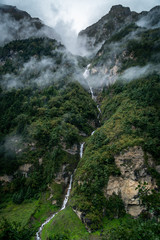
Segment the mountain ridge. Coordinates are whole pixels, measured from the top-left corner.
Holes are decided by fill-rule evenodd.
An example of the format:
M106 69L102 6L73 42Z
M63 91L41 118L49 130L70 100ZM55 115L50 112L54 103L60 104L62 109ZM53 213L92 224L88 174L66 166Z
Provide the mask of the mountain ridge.
M55 39L59 41L61 40L60 36L55 32L55 30L50 27L46 25L38 18L32 18L27 12L20 10L17 8L13 6L9 5L5 5L1 4L0 7L0 21L1 19L0 28L2 34L1 37L0 45L3 45L8 42L19 39L22 39L34 37L49 37L53 39Z
M81 38L86 38L86 45L89 49L96 46L97 45L101 43L105 40L105 41L111 37L116 31L118 31L126 25L128 25L137 21L141 18L154 11L158 9L159 6L156 6L149 11L143 11L140 13L134 12L136 11L131 11L130 8L122 6L123 5L115 5L110 9L109 13L108 13L102 17L99 21L88 27L84 30L80 31L79 36L78 34L79 42ZM98 29L98 34L96 34L96 29Z
M0 47L0 106L1 110L0 125L0 194L0 219L7 218L0 223L0 238L12 240L32 240L47 218L60 210L68 187L70 177L73 173L73 183L67 207L59 213L43 228L41 238L45 240L49 239L78 240L82 239L89 240L97 239L116 240L152 240L159 239L160 229L160 128L160 28L159 21L160 7L156 7L148 12L136 13L125 7L119 5L112 7L109 13L89 28L89 33L87 41L91 43L90 50L96 51L88 57L74 56L58 41L37 34L27 36L23 39L10 38L8 44L4 37L5 45ZM11 7L14 12L18 10ZM98 51L96 45L100 44ZM26 29L31 29L29 24ZM17 25L12 26L13 30Z

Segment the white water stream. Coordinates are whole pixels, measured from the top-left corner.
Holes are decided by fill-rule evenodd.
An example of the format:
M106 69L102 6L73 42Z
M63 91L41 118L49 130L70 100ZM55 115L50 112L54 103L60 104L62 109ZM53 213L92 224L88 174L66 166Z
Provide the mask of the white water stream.
M70 194L72 183L73 175L71 175L69 186L67 192L67 194L65 196L62 207L61 208L59 211L55 213L44 222L41 226L36 234L36 240L41 240L41 233L45 225L51 221L55 216L56 215L61 211L65 209L66 207L66 205L68 201Z
M82 143L80 147L80 158L82 158L83 154L84 144L86 143Z
M36 240L41 240L41 233L45 225L51 221L59 212L65 209L69 198L72 184L73 176L72 174L71 176L69 186L67 192L67 194L65 196L62 207L61 208L59 211L55 213L44 222L41 226L36 234ZM90 74L90 69L89 71L90 64L88 64L86 69L84 73L83 74L84 78L86 79L88 78ZM80 157L81 159L83 155L84 145L85 143L82 143L80 147ZM93 90L91 86L89 86L91 94L93 100L96 101L96 96L94 94ZM100 105L97 105L97 109L98 109L100 114L101 114L101 110L99 106ZM93 135L95 131L94 131L90 134ZM99 114L98 117L99 119Z
M44 222L41 226L36 234L36 240L41 240L41 233L45 225L51 221L59 212L65 209L69 198L72 184L73 176L72 174L71 176L69 186L67 192L67 194L65 196L62 207L61 208L58 212L55 213ZM83 154L84 144L86 143L82 143L80 147L80 158L82 158Z
M87 80L89 77L90 73L90 69L89 69L91 65L92 64L88 64L86 69L85 70L83 74L83 77ZM88 83L91 95L93 100L96 102L97 98L94 94L93 89L89 84L89 80ZM99 113L97 117L99 119L101 114L101 110L99 104L97 104L97 108L99 112ZM93 135L95 131L94 131L90 134Z

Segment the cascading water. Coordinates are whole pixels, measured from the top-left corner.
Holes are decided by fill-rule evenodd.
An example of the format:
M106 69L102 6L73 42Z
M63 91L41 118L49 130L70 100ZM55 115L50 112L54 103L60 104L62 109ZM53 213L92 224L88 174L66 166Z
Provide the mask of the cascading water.
M70 194L72 184L73 176L72 174L71 176L69 186L67 192L67 194L65 196L62 207L61 208L58 212L55 213L44 222L41 226L36 234L36 240L41 240L41 233L45 225L51 221L58 213L66 208L66 205L68 201ZM91 64L89 64L86 69L84 73L83 74L83 75L86 80L89 76L90 72L89 68ZM82 143L80 147L80 157L81 159L83 155L84 145L85 143ZM91 94L93 100L96 101L96 96L94 96L94 94L93 90L91 86L89 86ZM101 111L99 105L97 105L97 110L98 108L100 115L101 113ZM94 131L90 134L93 135L95 131ZM99 119L99 116L98 117Z
M80 147L80 158L82 158L83 154L84 144L86 143L82 143Z
M95 133L95 129L91 134L91 136Z
M65 209L66 207L66 205L68 201L70 194L72 184L73 176L72 174L71 176L69 186L67 192L66 196L65 194L65 200L64 198L63 204L61 208L58 212L55 213L43 223L36 234L36 240L41 240L41 233L43 229L44 226L52 220L55 216L56 215L61 211Z
M58 212L55 213L44 222L41 226L36 234L36 240L41 240L41 233L45 225L51 221L59 212L65 209L69 198L72 184L73 176L72 174L71 176L69 186L67 192L67 194L65 196L62 207L61 208ZM82 143L80 147L80 158L82 158L83 154L84 144L86 143Z
M88 64L86 69L85 70L83 74L83 77L87 80L89 78L90 72L89 67L90 69L91 64ZM91 95L93 100L96 102L97 98L94 94L93 89L89 84L89 80L88 83ZM99 119L101 114L101 110L99 104L97 104L97 108L99 112L98 116L96 117ZM94 131L90 134L93 135L95 131Z
M90 72L89 68L91 65L92 64L88 64L86 69L83 74L83 75L86 80L89 76Z

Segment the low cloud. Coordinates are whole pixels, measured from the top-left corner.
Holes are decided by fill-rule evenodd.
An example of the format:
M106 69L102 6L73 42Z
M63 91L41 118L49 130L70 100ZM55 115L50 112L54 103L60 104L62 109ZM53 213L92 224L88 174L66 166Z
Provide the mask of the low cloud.
M40 37L48 37L54 39L60 40L60 36L52 29L48 27L43 25L41 21L38 19L33 19L23 18L18 21L17 21L8 14L3 14L5 13L0 12L0 31L1 35L0 40L0 46L2 46L11 41L18 39L25 39L33 37L33 38Z
M121 4L127 7L131 7L131 10L140 12L145 10L149 10L153 7L159 4L159 0L151 0L153 1L145 0L140 1L138 0L120 0L122 1L116 0L113 1L109 0L80 0L82 1L76 0L64 0L66 1L60 0L48 0L44 1L40 0L39 1L35 0L22 1L20 0L0 0L1 3L7 4L14 5L23 10L26 11L34 17L38 17L44 21L47 25L54 28L61 37L63 43L72 53L77 54L84 55L84 50L78 46L76 41L77 37L77 34L82 30L98 21L101 17L107 14L112 6L113 5Z
M160 7L152 9L152 11L151 11L145 16L140 19L137 23L137 24L139 27L151 29L158 28L160 27Z
M137 67L132 67L124 71L122 75L120 75L120 78L125 80L127 81L131 81L135 79L141 78L151 74L156 73L160 74L160 64L156 65L149 64L143 67L135 66Z
M64 49L62 50L57 50L52 53L54 55L51 57L43 57L39 60L36 56L31 58L28 62L25 62L18 72L18 75L14 74L7 74L3 75L0 84L3 90L10 90L14 88L20 88L36 86L40 88L42 88L54 83L58 84L66 78L67 82L72 81L77 81L85 87L87 85L85 80L83 77L83 72L82 68L79 67L79 64L77 58L68 52L68 51ZM56 57L53 56L56 55Z

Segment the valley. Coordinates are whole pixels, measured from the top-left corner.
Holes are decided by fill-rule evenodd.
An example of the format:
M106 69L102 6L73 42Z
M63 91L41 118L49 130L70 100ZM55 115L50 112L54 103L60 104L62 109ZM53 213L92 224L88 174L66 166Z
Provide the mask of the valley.
M159 20L160 12L160 6L155 7L149 11L138 13L120 5L113 6L108 13L96 23L82 31L78 34L77 48L84 48L87 55L76 55L68 51L60 37L54 30L42 23L41 19L33 18L27 13L11 6L0 5L0 29L6 24L7 38L4 33L0 41L0 107L1 111L0 124L0 221L0 239L17 240L141 240L158 240L160 235L160 118L160 24ZM16 31L10 30L13 21Z

